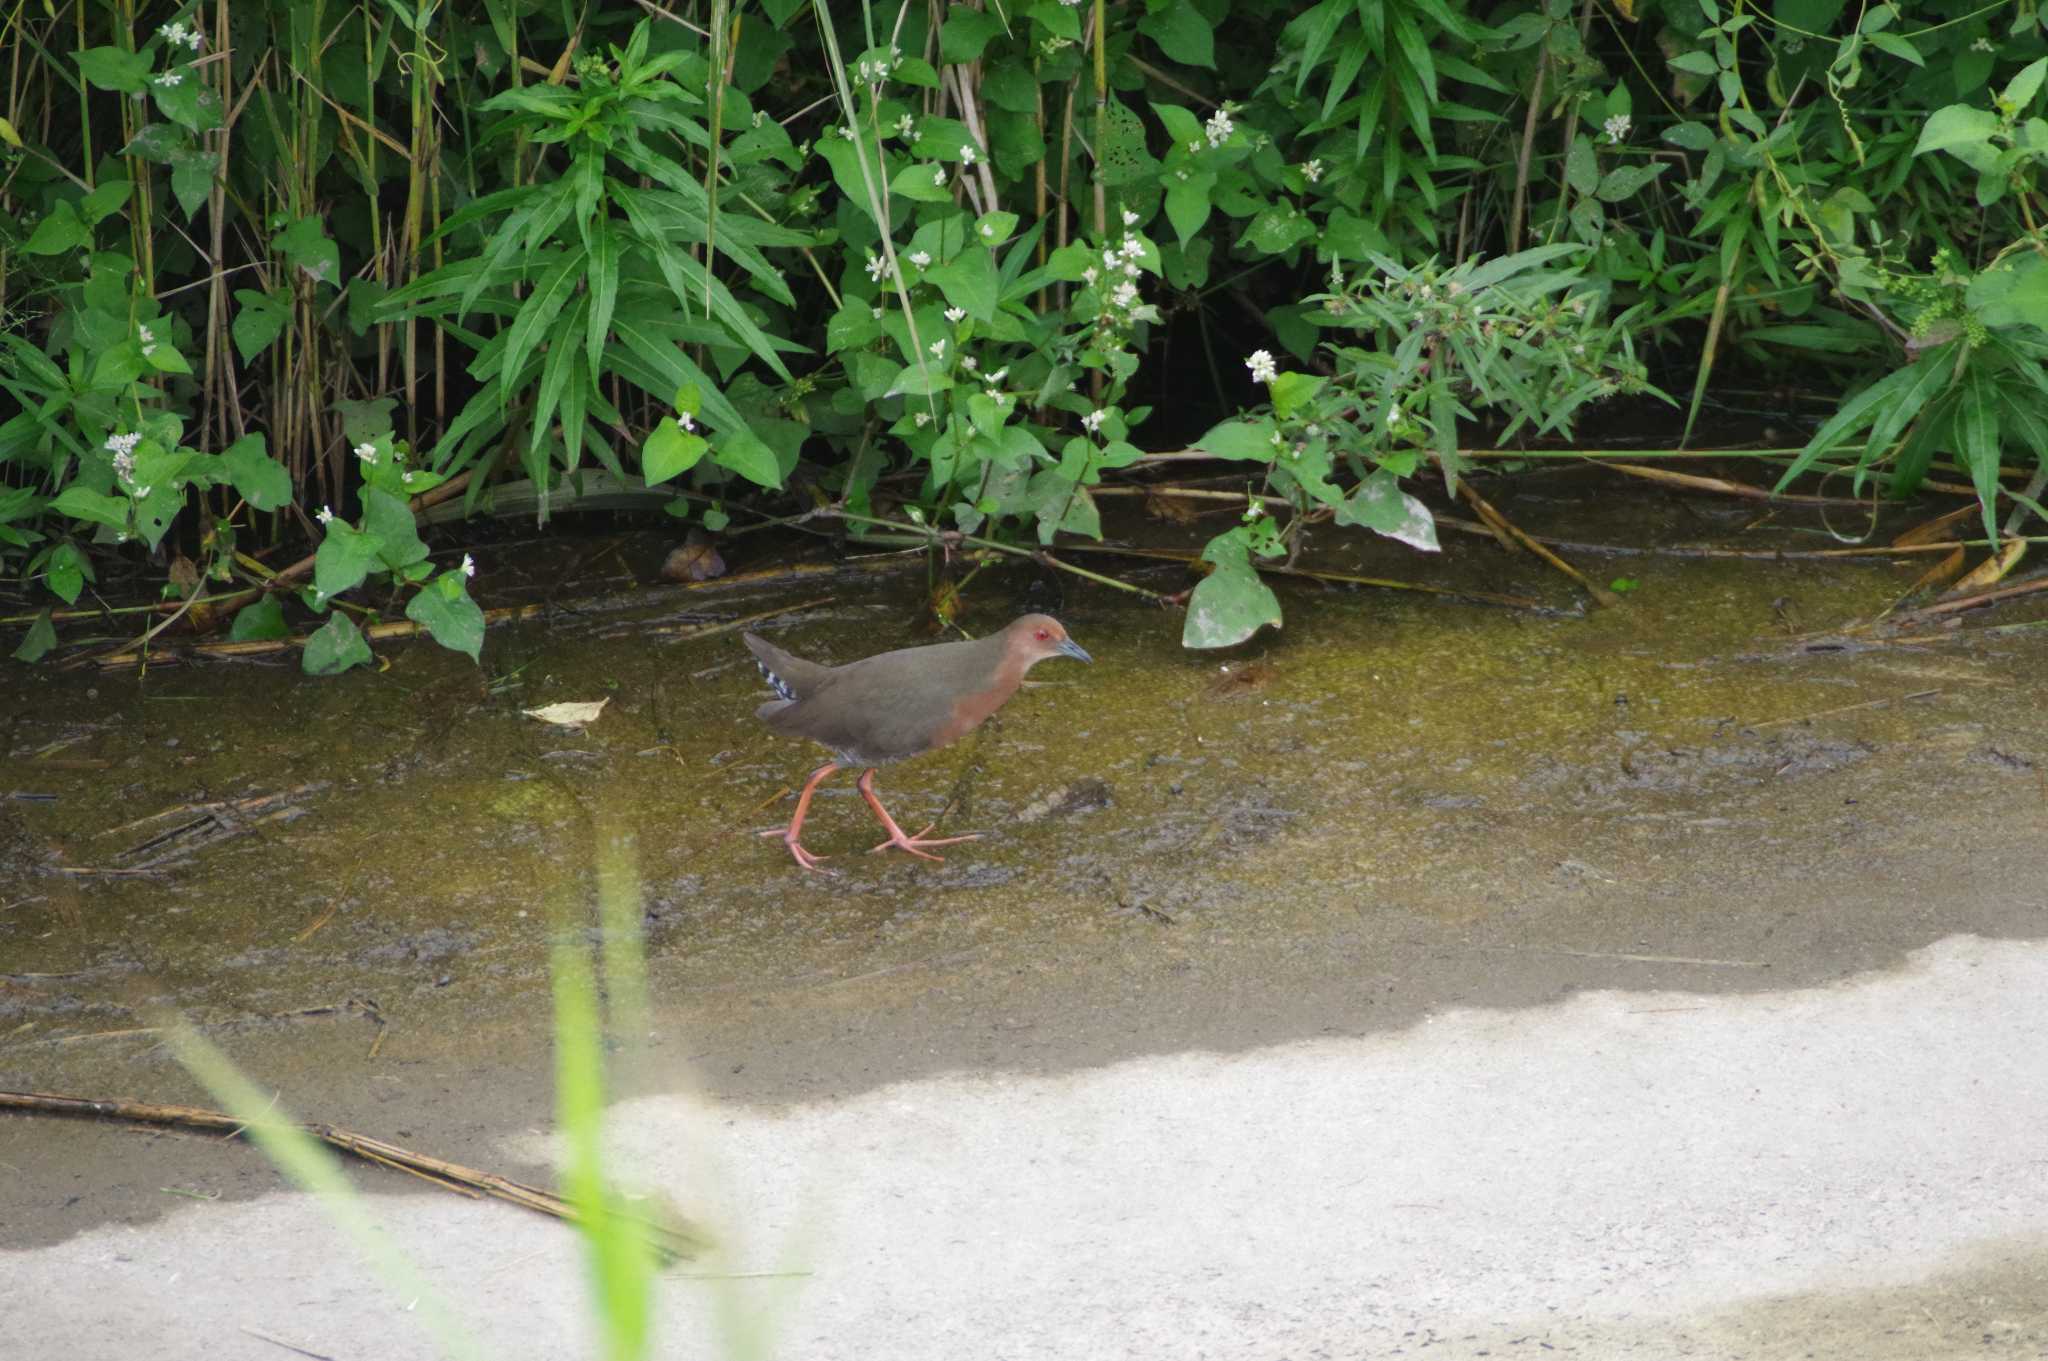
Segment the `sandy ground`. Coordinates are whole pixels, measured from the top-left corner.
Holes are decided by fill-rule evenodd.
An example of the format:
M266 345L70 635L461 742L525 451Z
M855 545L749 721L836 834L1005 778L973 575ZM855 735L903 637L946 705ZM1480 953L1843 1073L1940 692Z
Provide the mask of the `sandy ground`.
M618 685L611 727L543 739L463 669L419 649L389 673L315 687L286 677L199 706L157 687L21 691L8 783L61 795L10 815L14 874L0 892L0 1087L214 1105L145 1027L175 1006L291 1111L516 1177L555 1182L546 956L551 924L588 908L593 834L628 845L641 880L653 1024L622 1039L612 1134L625 1179L711 1228L719 1246L660 1280L658 1356L1938 1358L2048 1355L2048 653L2037 632L1978 645L1798 652L1781 621L1869 614L1901 588L1900 570L1758 571L1703 565L1650 575L1629 616L1547 622L1371 596L1290 598L1288 634L1238 659L1183 658L1151 617L1096 600L1062 608L1099 665L1021 697L983 741L884 776L885 796L993 833L936 867L863 857L862 810L844 791L820 800L813 841L843 872L812 880L742 831L809 757L746 726L755 683L729 656L537 630L498 640L540 703ZM0 1356L224 1358L594 1357L578 1241L557 1223L370 1168L350 1174L414 1270L393 1284L252 1149L213 1138L0 1115ZM48 864L104 862L126 822L166 806L320 782L301 819L207 848L174 875L60 881ZM889 619L881 597L796 621L784 642L842 656ZM105 766L64 776L22 762L54 741Z

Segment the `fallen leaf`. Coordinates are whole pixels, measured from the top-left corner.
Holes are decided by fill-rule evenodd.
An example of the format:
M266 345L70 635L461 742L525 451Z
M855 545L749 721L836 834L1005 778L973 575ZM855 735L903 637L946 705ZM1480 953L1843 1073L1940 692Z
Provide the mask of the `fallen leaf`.
M594 721L609 702L608 698L593 702L564 702L523 710L526 715L559 726L580 728Z

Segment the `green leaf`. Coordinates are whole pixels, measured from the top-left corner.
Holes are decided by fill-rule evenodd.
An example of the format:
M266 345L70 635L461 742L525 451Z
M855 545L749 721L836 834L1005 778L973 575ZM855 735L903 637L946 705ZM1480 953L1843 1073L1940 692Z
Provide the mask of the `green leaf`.
M1220 459L1268 462L1274 457L1279 447L1276 441L1277 429L1271 416L1245 419L1231 419L1218 424L1192 446Z
M251 604L238 611L231 626L230 640L237 642L272 641L287 637L289 633L278 596L266 594Z
M220 95L201 78L197 71L189 66L168 71L149 82L149 91L159 110L172 121L196 133L205 133L219 129L223 124ZM176 83L166 83L166 77L175 77Z
M363 581L378 558L382 545L376 535L360 532L337 517L327 524L325 535L315 555L315 588L323 598L331 598L352 589Z
M174 195L188 218L195 216L210 198L219 161L219 155L212 151L193 151L173 159L171 182Z
M618 293L620 245L618 234L611 226L609 218L600 218L591 231L588 281L589 309L585 324L586 355L589 369L593 374L603 372L602 352L607 339Z
M1268 386L1276 416L1282 420L1288 419L1301 409L1324 385L1325 379L1320 376L1291 371L1280 373Z
M56 646L57 638L51 619L51 610L45 609L39 613L27 632L22 642L12 654L13 658L24 663L35 663Z
M749 429L741 427L719 431L713 443L714 462L764 487L781 488L783 480L781 465L774 451Z
M521 368L543 337L544 333L575 293L589 255L580 245L570 247L541 280L507 329L499 375L508 392L514 388ZM550 338L557 344L574 343L575 336L557 335Z
M1389 470L1381 469L1367 477L1337 509L1335 519L1340 524L1361 526L1424 551L1439 551L1435 522L1428 508L1416 498L1400 490L1397 479Z
M1169 58L1184 65L1213 68L1215 64L1213 31L1210 22L1190 0L1173 0L1164 8L1147 15L1137 23L1139 31L1152 39Z
M484 615L466 591L466 575L461 569L451 569L420 590L407 605L406 616L425 628L434 639L444 647L466 654L475 662L479 659L485 628Z
M73 519L102 524L118 530L128 529L130 502L125 498L91 491L83 487L74 485L65 489L51 504L51 509Z
M962 64L979 60L989 41L1003 31L1003 23L996 15L964 5L951 5L940 33L940 59L945 64Z
M90 565L80 550L69 541L56 546L51 552L44 569L46 586L68 605L75 603L90 572Z
M250 362L275 342L290 319L290 304L287 296L279 296L248 289L238 289L233 293L238 305L231 327L236 348L244 363Z
M87 225L97 224L126 204L133 190L132 182L124 178L105 180L77 203L77 213Z
M1981 148L1985 154L1990 152L1990 139L2001 130L2001 122L1996 114L1967 105L1957 104L1943 107L1928 117L1913 151L1915 155L1944 149L1961 157L1974 168L1979 168L1966 152Z
M384 490L372 488L365 493L364 505L366 534L380 541L378 556L391 570L400 570L428 557L428 548L418 536L414 514L405 500Z
M1925 67L1926 61L1919 51L1905 37L1887 32L1868 34L1868 41L1878 49L1918 67Z
M125 51L115 47L104 46L77 51L73 55L86 81L98 89L126 94L139 93L145 89L152 60L146 53Z
M1567 152L1565 171L1567 181L1573 189L1582 194L1593 194L1600 184L1597 157L1589 138L1581 135L1574 138Z
M2048 56L2031 62L2013 77L1999 96L2000 103L2015 112L2023 110L2032 100L2043 84L2044 76L2048 76Z
M710 446L703 437L684 429L677 419L671 416L662 419L644 442L641 450L642 476L649 485L662 483L694 466Z
M90 247L92 240L91 232L81 220L73 203L61 200L39 223L23 248L29 254L50 255Z
M1648 164L1620 166L1606 175L1597 186L1596 195L1601 201L1612 203L1627 199L1654 180L1668 168L1669 161L1657 161Z
M289 472L267 453L265 436L261 433L251 433L234 442L221 454L227 473L238 494L253 508L259 511L277 510L292 501L293 489Z
M978 320L992 321L999 296L1000 282L993 254L984 246L976 244L951 259L927 271L924 278L938 287L949 303L964 310Z
M1208 172L1196 173L1184 170L1168 175L1164 201L1166 214L1183 247L1201 231L1212 211L1211 192L1216 182L1216 174Z
M1221 563L1195 587L1189 601L1183 633L1183 648L1211 649L1236 646L1267 625L1280 626L1283 614L1276 596L1252 568L1240 544L1235 560Z
M916 128L916 140L912 149L915 155L929 159L948 161L963 160L963 150L978 146L964 124L954 119L937 116L929 116L918 121Z
M291 266L304 272L316 282L338 285L340 281L340 267L338 249L335 242L326 236L320 217L309 215L298 220L283 232L272 238L272 246Z
M302 669L305 674L320 676L339 674L355 666L372 660L371 651L353 620L345 612L335 611L324 626L310 636L302 654Z
M922 202L951 202L953 195L950 185L950 175L943 167L925 163L912 163L901 168L890 180L891 194Z

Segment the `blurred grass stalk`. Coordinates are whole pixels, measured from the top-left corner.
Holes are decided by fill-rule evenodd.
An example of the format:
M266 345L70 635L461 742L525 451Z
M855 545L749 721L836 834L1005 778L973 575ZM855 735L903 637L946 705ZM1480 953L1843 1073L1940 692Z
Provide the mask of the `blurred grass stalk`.
M565 1145L564 1194L577 1211L576 1227L584 1243L592 1309L608 1361L638 1361L652 1354L653 1283L661 1255L646 1217L633 1213L607 1170L604 1145L607 1069L599 980L586 939L567 906L574 893L558 893L551 950L554 1008L556 1125ZM292 1115L258 1089L223 1052L180 1017L165 1024L179 1061L210 1090L222 1107L244 1122L259 1148L299 1188L317 1197L331 1219L374 1266L391 1290L417 1311L445 1356L468 1359L485 1355L418 1266L378 1223L334 1153L298 1128ZM596 881L601 932L602 981L614 1029L626 1047L637 1047L648 1033L646 973L640 926L641 894L632 837L602 828L597 836ZM732 1291L720 1290L714 1303L722 1314L729 1355L759 1354L762 1337L746 1320Z

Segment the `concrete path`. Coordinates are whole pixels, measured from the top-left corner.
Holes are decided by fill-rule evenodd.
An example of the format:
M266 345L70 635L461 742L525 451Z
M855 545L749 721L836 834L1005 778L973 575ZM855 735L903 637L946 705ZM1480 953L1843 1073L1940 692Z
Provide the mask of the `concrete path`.
M1952 937L1914 954L1904 967L1825 987L1741 995L1599 991L1541 1008L1448 1011L1396 1032L1227 1054L1183 1053L1046 1078L936 1077L769 1113L701 1098L644 1098L617 1110L620 1160L641 1181L720 1224L722 1257L685 1265L661 1284L661 1357L939 1358L1516 1356L1933 1358L2048 1355L2048 946ZM10 1357L282 1358L279 1340L334 1359L435 1357L426 1307L379 1284L308 1198L282 1193L239 1204L192 1205L147 1228L105 1227L42 1250L0 1255ZM482 1356L593 1356L572 1240L550 1223L450 1198L379 1197L370 1202ZM511 1138L507 1156L549 1152L538 1134Z

